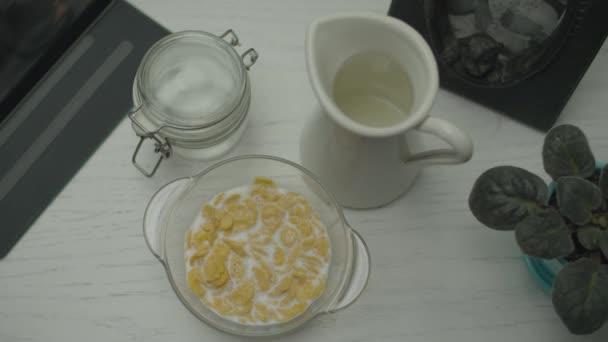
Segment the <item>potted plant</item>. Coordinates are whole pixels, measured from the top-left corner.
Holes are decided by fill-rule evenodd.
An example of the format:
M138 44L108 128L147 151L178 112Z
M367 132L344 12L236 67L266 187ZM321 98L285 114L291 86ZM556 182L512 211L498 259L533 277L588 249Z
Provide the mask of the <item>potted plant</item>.
M590 334L601 328L608 320L608 166L597 165L586 137L580 129L571 125L563 125L553 128L545 137L542 153L544 169L554 179L548 188L541 178L523 169L512 166L498 166L484 172L476 181L469 197L469 206L474 216L487 227L501 231L515 231L516 240L523 253L532 257L559 261L563 266L556 275L551 292L554 309L571 333L579 335Z

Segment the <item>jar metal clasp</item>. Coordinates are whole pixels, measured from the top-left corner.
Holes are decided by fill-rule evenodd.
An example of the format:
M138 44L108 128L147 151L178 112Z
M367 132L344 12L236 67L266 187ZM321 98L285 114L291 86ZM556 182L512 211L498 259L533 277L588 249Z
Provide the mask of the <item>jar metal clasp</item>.
M247 50L240 56L246 69L247 70L251 70L250 69L256 62L259 57L259 55L253 47ZM235 32L231 28L223 33L220 37L225 40L233 47L239 46L240 42L238 37Z
M151 177L155 174L163 160L168 158L172 155L171 145L168 139L162 137L159 133L160 130L165 127L164 125L159 127L153 131L150 131L137 121L135 115L140 109L142 105L140 105L130 110L128 114L129 119L144 133L138 134L140 139L132 156L132 162L137 169L143 174L148 177ZM152 170L147 170L137 162L137 156L145 139L153 139L155 146L154 152L160 155Z

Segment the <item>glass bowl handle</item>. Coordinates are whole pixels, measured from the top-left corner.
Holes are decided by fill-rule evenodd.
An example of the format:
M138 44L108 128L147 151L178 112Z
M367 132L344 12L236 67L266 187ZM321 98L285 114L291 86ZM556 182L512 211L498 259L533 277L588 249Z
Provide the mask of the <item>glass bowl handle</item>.
M354 303L360 296L367 285L370 274L370 256L368 247L358 232L349 226L350 232L353 239L353 264L350 279L342 296L329 308L328 313L331 313L345 309Z
M161 250L161 236L163 224L171 206L169 205L176 196L180 194L182 189L190 182L190 178L181 178L168 183L156 192L150 201L145 211L143 223L143 234L148 247L153 255L157 257L159 261L163 262Z

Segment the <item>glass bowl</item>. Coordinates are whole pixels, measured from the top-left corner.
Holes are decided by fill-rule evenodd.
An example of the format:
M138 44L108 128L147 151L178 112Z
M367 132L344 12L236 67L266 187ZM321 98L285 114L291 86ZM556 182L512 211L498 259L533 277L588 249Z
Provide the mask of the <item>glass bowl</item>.
M217 163L196 176L175 180L162 187L152 198L146 210L144 218L144 236L151 251L165 267L168 278L179 299L197 318L213 327L232 334L254 337L280 335L296 329L320 314L336 312L349 306L358 298L367 285L370 269L370 260L368 248L359 234L349 226L338 203L313 174L302 167L290 161L274 157L261 155L236 157ZM331 246L331 256L325 290L303 313L289 321L265 325L253 325L241 324L222 317L203 304L197 296L188 289L184 256L186 232L196 216L200 214L202 206L217 194L238 186L251 184L256 176L269 177L281 188L299 193L306 198L327 228Z

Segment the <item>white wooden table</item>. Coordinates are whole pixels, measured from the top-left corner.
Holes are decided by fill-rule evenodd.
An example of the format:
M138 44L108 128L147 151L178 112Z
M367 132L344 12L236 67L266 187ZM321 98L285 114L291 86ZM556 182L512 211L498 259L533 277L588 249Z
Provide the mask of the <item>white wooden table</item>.
M464 166L438 167L425 170L409 194L386 208L370 211L346 211L347 218L364 236L372 252L372 275L367 289L357 303L343 312L319 317L302 329L279 340L302 341L506 341L607 341L608 327L590 338L571 337L555 315L549 298L534 284L524 267L512 234L489 231L476 221L468 211L467 196L476 177L488 167L512 163L543 175L540 154L543 135L448 92L440 91L433 114L456 122L471 133L477 146L473 160ZM212 329L194 318L176 298L161 266L149 252L141 234L142 213L149 198L161 185L175 178L196 173L209 164L188 164L173 157L152 180L141 176L131 164L130 158L136 139L127 121L121 124L0 265L0 341L231 341L240 339ZM303 48L305 28L316 17L340 11L362 10L386 13L390 0L174 0L132 0L133 4L171 30L196 29L219 33L233 27L246 47L254 46L262 56L252 70L253 94L250 124L239 147L231 155L258 153L275 155L297 161L299 132L315 100L305 76ZM598 159L608 159L608 48L604 46L559 120L580 125L586 131Z

